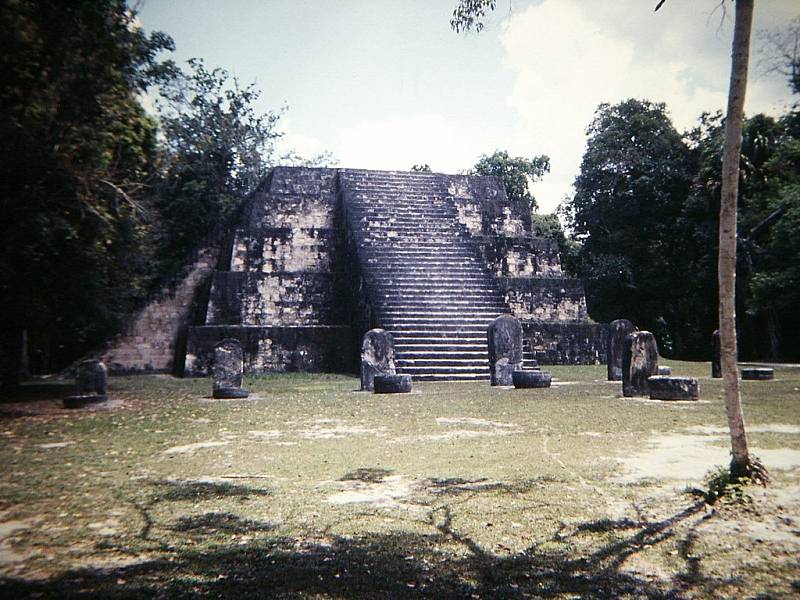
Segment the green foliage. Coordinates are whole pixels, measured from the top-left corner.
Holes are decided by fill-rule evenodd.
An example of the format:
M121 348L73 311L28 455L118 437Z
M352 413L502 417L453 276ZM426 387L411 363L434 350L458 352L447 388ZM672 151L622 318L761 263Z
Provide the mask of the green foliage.
M573 240L567 237L561 224L556 214L541 214L535 213L531 215L533 231L537 237L554 240L558 244L562 267L567 273L574 274L575 270L575 263L580 250L580 245Z
M675 329L690 319L693 310L686 303L685 283L687 266L685 231L676 225L691 185L692 169L691 152L670 122L664 105L638 100L629 100L616 105L601 104L587 131L588 139L580 173L575 182L575 196L564 207L565 217L574 237L582 243L576 262L576 270L586 281L590 312L594 318L605 321L623 317L631 318L642 330ZM665 339L677 339L675 332L660 339L662 350L669 353Z
M226 221L265 177L273 160L275 140L282 135L275 129L281 113L269 112L263 115L256 112L254 105L261 93L252 84L244 87L224 69L208 70L200 59L191 59L187 73L180 72L161 88L161 100L158 105L164 140L164 176L158 191L158 205L165 224L165 253L178 261L218 224Z
M745 476L737 478L733 478L729 467L720 466L710 471L706 477L706 487L705 498L707 503L712 505L721 500L724 502L733 503L748 504L752 503L752 497L746 492L746 488L754 483L751 478Z
M482 31L485 27L483 21L487 13L493 11L496 6L496 0L459 0L458 4L454 10L450 22L451 28L458 33L463 32L467 32L473 29L477 32Z
M509 156L508 152L498 150L490 155L482 155L469 174L496 176L502 179L508 198L513 202L522 202L526 204L529 210L537 210L536 200L529 190L531 184L539 180L550 170L549 157L542 155L530 158Z
M114 328L147 286L143 268L147 261L140 250L149 209L145 189L153 175L156 146L156 124L141 108L137 98L147 85L164 77L170 66L156 62L158 52L173 47L169 37L159 33L145 36L122 0L77 0L73 2L18 0L0 6L0 28L3 32L0 65L5 80L0 95L0 152L3 222L0 232L0 289L5 305L1 358L5 382L14 378L22 330L27 331L35 368L55 367L99 341Z
M796 188L800 182L800 145L795 112L778 120L757 114L744 122L739 191L739 239L737 277L737 317L740 334L740 355L744 358L792 358L797 350L788 342L800 332L800 320L797 316L800 299L797 290L800 283L796 266L800 257L800 250L791 232L797 227L798 197ZM701 117L700 125L687 136L697 157L697 175L682 216L682 223L700 249L706 248L706 258L698 254L696 279L700 297L712 298L716 272L712 257L716 253L717 219L719 209L722 142L724 123L720 113ZM712 311L705 320L715 324L716 316Z

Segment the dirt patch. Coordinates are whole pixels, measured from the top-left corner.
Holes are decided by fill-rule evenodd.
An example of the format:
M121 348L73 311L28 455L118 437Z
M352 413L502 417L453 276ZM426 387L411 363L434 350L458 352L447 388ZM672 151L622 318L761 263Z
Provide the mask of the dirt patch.
M340 505L351 504L365 504L376 507L396 509L412 509L412 505L402 503L398 501L409 496L420 487L419 483L398 475L385 477L379 481L352 480L336 482L341 490L327 497L326 502L330 504Z
M777 423L754 425L749 424L745 427L748 433L770 433L793 434L800 434L800 426ZM687 428L687 431L704 434L727 434L729 430L725 427L718 427L702 425L700 426L691 426Z
M713 442L727 439L722 436L675 434L655 436L648 441L648 447L639 452L620 460L623 467L624 474L613 479L622 483L631 483L644 479L676 480L687 482L696 482L703 479L708 471L717 466L726 465L730 462L729 449L725 446L714 445ZM759 449L753 448L752 453L758 456L769 469L792 469L800 465L800 451L788 449Z
M188 454L206 448L222 446L229 444L229 441L210 441L208 442L204 442L172 447L163 451L163 454L167 455Z
M517 428L518 426L513 423L506 423L470 417L450 418L441 417L436 419L437 424L445 426L448 425L464 425L491 428Z
M35 447L42 449L48 449L61 448L71 446L76 444L76 441L64 441L62 442L57 442L51 443L39 444Z
M273 439L281 437L282 433L281 431L277 430L262 431L258 430L253 430L248 432L248 434L256 438L261 439Z
M311 428L298 432L299 437L312 440L321 439L338 439L356 436L382 436L386 435L386 430L384 427L376 428L372 428L355 425L349 425L346 421L337 419L319 419L312 422Z
M0 522L0 567L24 561L26 559L31 556L32 552L19 550L14 547L15 537L17 534L32 528L34 525L33 521L27 520L9 520L11 521Z

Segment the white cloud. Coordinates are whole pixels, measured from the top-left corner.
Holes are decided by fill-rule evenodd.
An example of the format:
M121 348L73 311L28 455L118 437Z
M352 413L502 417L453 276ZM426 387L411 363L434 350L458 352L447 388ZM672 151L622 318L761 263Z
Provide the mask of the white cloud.
M276 145L279 155L290 153L296 154L306 159L320 154L328 150L319 139L313 136L297 132L293 130L293 123L290 118L284 116L279 122L279 129L284 133L278 141Z
M374 169L407 170L413 165L427 163L437 172L453 172L474 164L478 151L470 148L459 124L437 114L426 114L406 117L396 116L372 120L363 120L351 127L341 130L339 146L335 153L341 167L350 167Z
M649 3L636 0L597 3L578 0L545 0L513 16L500 37L505 53L506 66L515 74L515 83L507 103L521 116L533 147L551 156L552 172L534 191L544 212L552 210L569 190L580 163L585 144L585 130L598 104L619 102L632 96L665 103L678 130L690 128L702 112L723 109L727 98L731 30L729 18L720 25L721 13L711 14L716 2L669 3L655 16ZM783 84L772 79L753 77L748 94L747 111L778 112L788 95ZM789 5L775 8L761 19L761 27L780 22Z

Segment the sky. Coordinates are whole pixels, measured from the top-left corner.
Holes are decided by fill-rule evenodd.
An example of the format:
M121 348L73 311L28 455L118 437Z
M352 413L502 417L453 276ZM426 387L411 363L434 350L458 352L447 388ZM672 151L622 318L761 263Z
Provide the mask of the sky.
M457 0L138 0L139 20L145 31L161 30L173 36L177 48L172 58L180 63L192 57L202 57L208 67L224 67L244 83L255 82L263 93L256 107L263 112L288 107L280 122L282 151L293 150L306 157L329 151L342 167L401 170L427 162L435 172L456 173L470 168L480 156L501 149L517 156L549 155L552 171L531 188L542 212L551 212L570 193L586 144L585 131L598 105L637 98L664 103L679 131L693 127L702 112L723 110L726 104L733 19L732 2L725 15L718 0L669 0L654 14L655 0L499 0L482 33L455 34L448 23ZM763 39L759 32L785 27L800 11L798 0L762 0L756 3L747 112L781 115L794 101L783 78L762 66Z

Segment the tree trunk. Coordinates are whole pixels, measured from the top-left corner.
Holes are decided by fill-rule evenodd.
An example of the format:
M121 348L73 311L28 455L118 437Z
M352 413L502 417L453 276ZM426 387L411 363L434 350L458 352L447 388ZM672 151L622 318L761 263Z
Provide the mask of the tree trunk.
M742 128L754 0L736 0L734 33L732 49L732 64L725 130L725 141L723 157L719 237L718 280L719 284L719 324L724 395L732 447L731 475L735 478L745 475L750 475L752 462L749 454L742 407L737 362L737 348L735 314L735 285L737 238L737 202L740 158L742 141Z

